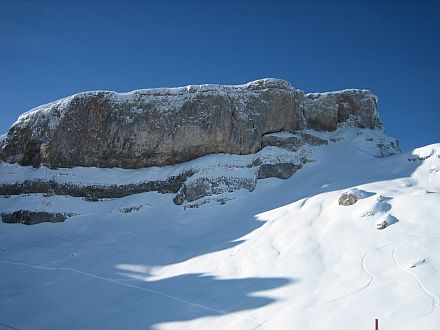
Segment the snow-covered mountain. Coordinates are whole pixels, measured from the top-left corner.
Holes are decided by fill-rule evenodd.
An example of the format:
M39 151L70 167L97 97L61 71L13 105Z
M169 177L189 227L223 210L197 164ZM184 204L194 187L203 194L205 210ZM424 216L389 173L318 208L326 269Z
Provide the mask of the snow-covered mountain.
M142 169L98 168L82 167L51 169L44 166L37 168L6 163L0 163L0 209L4 221L49 220L65 222L31 225L0 223L0 328L21 329L286 329L374 329L374 319L379 319L380 329L412 330L417 329L437 330L440 325L439 297L440 293L440 144L431 145L406 153L400 153L395 140L387 137L382 130L338 125L338 129L330 132L307 129L296 132L277 132L265 137L266 145L257 153L245 155L213 154L175 165ZM137 193L135 189L140 183L165 182L186 174L175 191L152 189ZM283 177L286 167L263 167L262 164L292 164L292 173ZM303 143L295 146L299 134ZM119 193L125 189L132 189L129 194Z

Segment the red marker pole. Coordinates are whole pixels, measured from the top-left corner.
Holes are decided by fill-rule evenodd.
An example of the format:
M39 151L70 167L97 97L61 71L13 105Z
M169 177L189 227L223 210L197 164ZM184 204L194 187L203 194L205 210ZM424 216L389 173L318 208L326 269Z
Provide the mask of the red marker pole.
M375 330L379 330L379 323L378 319L375 319Z

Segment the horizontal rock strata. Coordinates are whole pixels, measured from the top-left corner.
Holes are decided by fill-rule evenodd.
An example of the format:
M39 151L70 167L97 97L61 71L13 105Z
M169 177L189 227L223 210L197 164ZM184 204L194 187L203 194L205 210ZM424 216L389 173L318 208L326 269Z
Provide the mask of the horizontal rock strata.
M161 193L177 193L187 178L194 173L191 171L186 171L176 176L171 176L165 180L155 180L136 183L115 185L93 184L79 184L62 182L58 182L54 180L26 180L22 182L12 183L0 183L0 195L13 195L39 193L44 194L69 195L75 197L83 197L92 201L104 198L118 198L127 196L138 193L154 191Z

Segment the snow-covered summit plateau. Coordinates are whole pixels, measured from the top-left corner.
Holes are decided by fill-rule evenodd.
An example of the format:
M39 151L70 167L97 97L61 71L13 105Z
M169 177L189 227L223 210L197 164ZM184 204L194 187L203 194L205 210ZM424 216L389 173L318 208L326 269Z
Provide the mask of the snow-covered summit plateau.
M305 94L284 82L271 79L238 86L199 85L185 88L136 91L121 95L112 92L85 93L41 107L20 117L4 139L0 166L0 329L374 329L374 319L379 319L379 329L414 330L415 329L437 330L440 324L440 143L401 153L397 141L384 133L376 111L377 98L370 91L349 90L335 93ZM113 132L116 145L95 141L102 144L93 152L117 145L118 135L123 141L131 122L154 135L153 126L144 125L159 108L165 121L167 110L176 117L179 112L184 129L205 132L194 137L213 139L200 150L200 156L169 162L166 166L106 166L112 163L113 154L99 155L99 164L81 163L58 167L64 156L58 139L77 131L63 120L79 111L89 120L100 117L98 126L80 126L90 139L98 127ZM202 149L216 141L238 144L237 150ZM131 111L124 127L114 120L116 111ZM86 161L90 150L72 151L74 160ZM172 98L190 98L191 105L170 103ZM136 143L148 145L147 136L135 135ZM228 123L216 132L209 123ZM110 97L115 103L106 111ZM142 113L150 111L150 117L142 117ZM226 130L231 135L215 135ZM232 109L222 103L225 97ZM234 125L246 125L237 130Z

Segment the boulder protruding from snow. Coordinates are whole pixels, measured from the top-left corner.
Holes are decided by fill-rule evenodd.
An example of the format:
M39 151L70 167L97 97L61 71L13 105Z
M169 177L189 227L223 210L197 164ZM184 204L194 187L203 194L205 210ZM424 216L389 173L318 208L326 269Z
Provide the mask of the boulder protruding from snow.
M374 195L374 193L370 193L356 188L354 188L350 190L345 192L340 196L338 201L339 205L346 206L350 206L355 204L358 200Z

